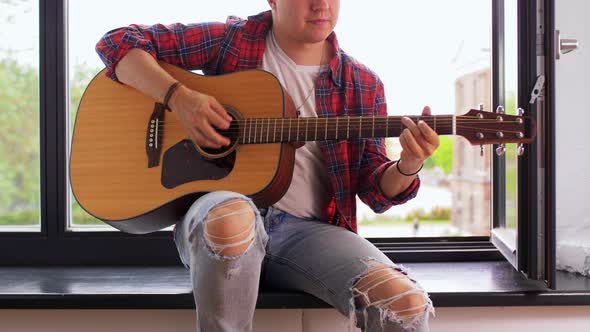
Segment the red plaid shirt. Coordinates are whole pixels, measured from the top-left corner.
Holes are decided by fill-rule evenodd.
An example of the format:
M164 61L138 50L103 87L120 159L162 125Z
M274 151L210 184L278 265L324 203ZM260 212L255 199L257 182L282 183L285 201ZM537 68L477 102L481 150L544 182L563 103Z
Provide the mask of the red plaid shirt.
M110 31L97 43L96 50L107 67L107 75L116 81L115 64L132 48L142 48L155 58L189 70L201 69L205 74L215 75L262 67L266 36L272 26L272 17L269 11L244 19L230 16L225 23L204 23L185 25L179 23L168 25L157 24L152 26L134 25ZM393 163L386 155L384 138L370 139L333 140L320 142L330 180L333 196L327 210L328 222L357 232L356 209L356 195L377 213L384 212L392 206L403 203L416 196L421 181L417 177L406 190L392 199L386 197L380 187L379 182L385 170ZM342 116L387 116L383 85L377 75L348 55L339 48L336 37L333 32L328 38L335 51L335 56L330 62L330 69L319 76L316 85L316 110L319 117Z

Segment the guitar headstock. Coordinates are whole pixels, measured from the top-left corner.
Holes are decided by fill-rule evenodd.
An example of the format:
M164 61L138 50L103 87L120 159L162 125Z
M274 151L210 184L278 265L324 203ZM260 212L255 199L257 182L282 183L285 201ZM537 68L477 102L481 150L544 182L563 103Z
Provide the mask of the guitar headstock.
M473 145L495 144L518 143L531 143L536 135L536 126L534 120L529 117L523 116L522 112L518 115L508 115L503 112L488 112L481 110L472 109L465 114L456 117L456 134L464 137Z

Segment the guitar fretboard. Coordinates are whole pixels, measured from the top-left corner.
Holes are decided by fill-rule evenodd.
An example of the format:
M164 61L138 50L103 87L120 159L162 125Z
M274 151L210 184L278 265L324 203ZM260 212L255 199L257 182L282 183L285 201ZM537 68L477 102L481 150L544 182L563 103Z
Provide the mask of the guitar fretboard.
M405 128L401 120L402 116L382 116L380 117L341 117L319 118L312 117L288 118L251 118L234 121L229 130L238 130L238 140L240 144L253 144L304 141L351 139L382 137L398 137ZM434 116L408 116L416 123L420 120L424 121L440 135L450 135L456 133L456 118L451 115L438 115Z

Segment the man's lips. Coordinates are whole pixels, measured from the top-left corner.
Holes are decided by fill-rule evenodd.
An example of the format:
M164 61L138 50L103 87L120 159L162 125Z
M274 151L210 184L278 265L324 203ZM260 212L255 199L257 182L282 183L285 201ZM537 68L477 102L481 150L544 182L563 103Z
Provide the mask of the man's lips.
M326 19L311 19L313 20L308 20L309 23L313 24L317 24L317 25L321 24L325 24L330 22L330 20Z

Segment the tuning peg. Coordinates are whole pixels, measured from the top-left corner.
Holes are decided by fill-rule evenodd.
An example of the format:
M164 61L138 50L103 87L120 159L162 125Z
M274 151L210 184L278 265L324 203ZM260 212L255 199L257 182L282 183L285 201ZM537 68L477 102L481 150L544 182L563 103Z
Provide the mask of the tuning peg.
M479 109L480 111L484 111L484 104L482 103L479 104Z
M505 110L503 106L498 106L496 110L496 113L500 114L504 114L505 112Z
M519 107L517 110L519 116L523 116L525 111L523 111L525 110Z
M524 154L525 150L524 145L521 143L520 142L517 146L517 152L519 156L522 156Z
M500 144L496 149L496 154L499 156L503 156L505 153L506 149L504 144Z
M480 156L483 157L484 155L484 149L483 145L480 145Z

